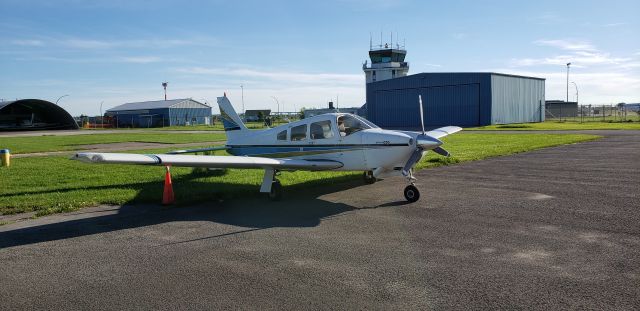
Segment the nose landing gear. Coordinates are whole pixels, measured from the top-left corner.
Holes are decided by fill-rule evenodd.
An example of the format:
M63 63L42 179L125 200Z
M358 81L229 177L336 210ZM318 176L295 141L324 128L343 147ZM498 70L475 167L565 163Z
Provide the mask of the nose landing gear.
M419 200L420 194L419 190L412 184L411 184L406 187L405 186L404 193L405 199L410 202L415 202Z
M413 203L414 202L418 201L420 197L420 192L414 184L416 178L413 177L413 169L409 169L406 174L405 177L406 177L409 184L409 185L405 187L404 192L403 192L406 200Z

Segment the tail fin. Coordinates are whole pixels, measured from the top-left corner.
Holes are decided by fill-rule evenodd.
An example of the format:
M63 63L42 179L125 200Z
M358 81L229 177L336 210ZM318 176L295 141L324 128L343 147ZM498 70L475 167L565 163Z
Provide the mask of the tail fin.
M232 144L236 142L248 133L250 132L238 115L227 97L226 98L226 94L222 97L217 97L217 100L219 107L226 136L227 136L227 145Z
M226 95L222 97L218 97L217 100L219 107L225 131L248 130L248 129L243 123L241 119L236 112Z

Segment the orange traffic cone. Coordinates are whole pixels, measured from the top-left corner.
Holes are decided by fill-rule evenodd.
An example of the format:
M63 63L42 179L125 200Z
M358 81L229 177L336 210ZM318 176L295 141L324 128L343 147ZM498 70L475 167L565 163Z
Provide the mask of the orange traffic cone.
M170 167L166 165L166 169L164 185L163 197L162 204L165 205L169 205L174 203L175 202L175 198L173 190L170 172Z

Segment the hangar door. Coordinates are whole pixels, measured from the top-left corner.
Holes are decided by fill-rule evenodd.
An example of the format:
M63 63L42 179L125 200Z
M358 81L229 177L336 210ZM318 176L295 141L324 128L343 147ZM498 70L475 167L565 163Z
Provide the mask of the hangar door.
M461 85L438 86L433 87L376 91L376 107L368 107L374 109L375 120L371 120L382 127L416 129L420 127L420 122L418 100L418 94L422 95L424 111L425 127L431 127L451 125L462 126L474 126L480 124L479 116L480 112L479 84L459 84Z

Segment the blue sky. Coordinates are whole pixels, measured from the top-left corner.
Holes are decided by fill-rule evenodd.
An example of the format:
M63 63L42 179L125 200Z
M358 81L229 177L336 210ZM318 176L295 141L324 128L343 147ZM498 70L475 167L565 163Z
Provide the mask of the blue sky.
M546 78L546 99L565 99L566 62L573 62L570 79L578 84L580 102L586 104L605 104L640 101L640 1L407 1L351 0L329 1L158 1L0 0L0 37L2 41L0 48L0 98L7 100L18 98L40 98L54 101L64 94L59 104L73 114L98 114L101 101L105 109L127 102L163 99L162 81L169 81L168 98L189 97L211 103L225 91L238 109L242 105L240 84L244 85L245 108L277 108L272 96L277 98L283 111L311 107L321 107L338 96L340 106L361 106L365 100L365 85L361 65L367 58L371 32L375 43L379 43L381 30L384 42L391 41L391 31L406 44L410 73L492 71ZM575 92L572 86L569 99L574 100Z

